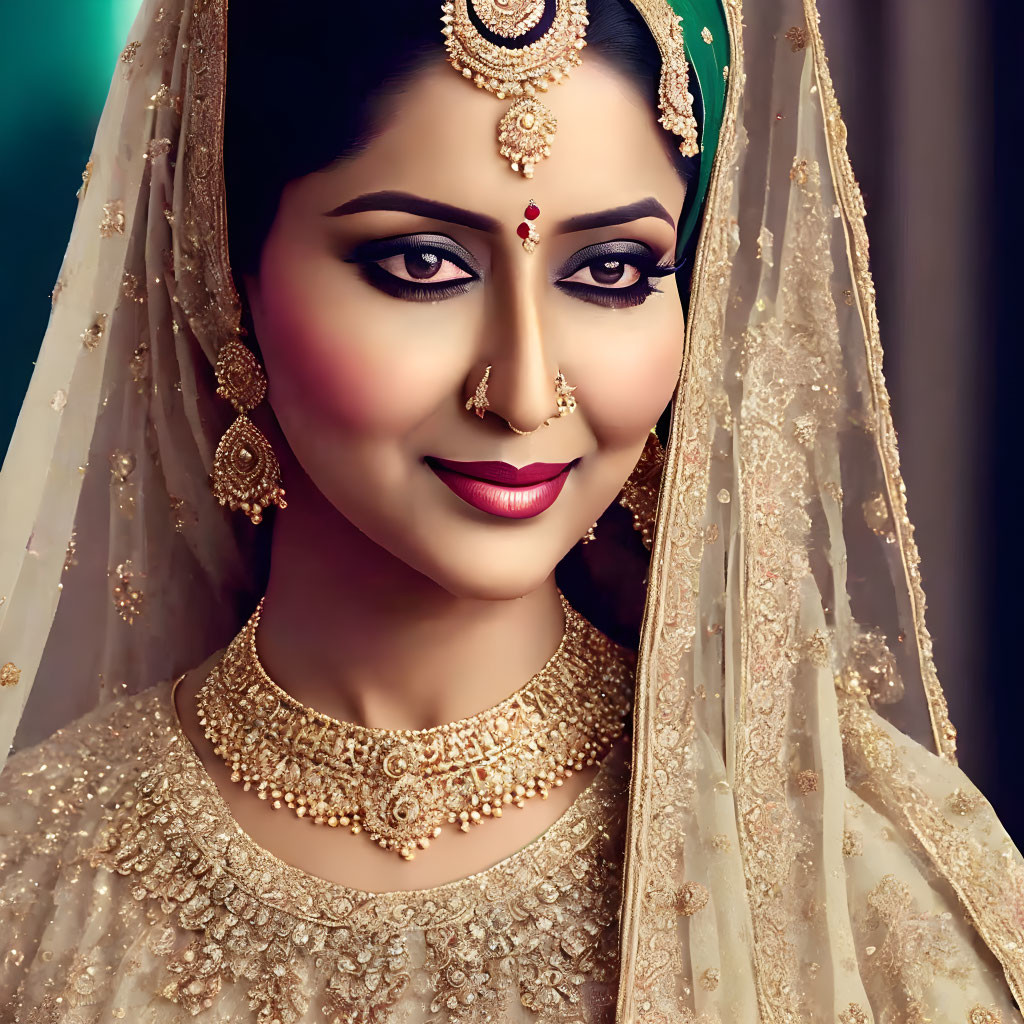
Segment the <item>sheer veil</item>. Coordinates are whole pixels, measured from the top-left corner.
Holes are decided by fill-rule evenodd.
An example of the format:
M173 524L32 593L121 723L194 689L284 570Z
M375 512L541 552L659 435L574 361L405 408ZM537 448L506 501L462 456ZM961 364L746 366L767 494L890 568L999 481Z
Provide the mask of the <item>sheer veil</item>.
M889 412L860 194L846 155L844 129L826 63L814 0L725 0L714 27L691 23L695 5L675 0L689 48L728 44L726 107L691 280L684 368L674 402L641 638L621 943L620 1021L678 1022L713 1014L728 1022L872 1021L877 978L897 976L912 1008L911 946L886 946L883 972L864 936L886 912L865 879L893 878L916 898L921 877L1018 1001L1024 1001L1024 865L988 805L955 766L955 736L933 665L918 564ZM233 521L209 494L213 450L231 411L215 394L213 366L218 348L239 329L239 305L228 260L222 166L227 0L145 0L117 68L83 182L78 214L54 295L53 313L0 481L0 716L4 750L26 748L96 706L188 669L232 636L253 606L258 589L250 523Z

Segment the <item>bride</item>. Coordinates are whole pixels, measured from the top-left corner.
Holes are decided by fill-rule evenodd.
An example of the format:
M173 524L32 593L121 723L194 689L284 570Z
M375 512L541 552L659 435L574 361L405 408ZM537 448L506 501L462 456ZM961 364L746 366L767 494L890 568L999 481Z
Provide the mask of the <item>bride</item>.
M935 673L884 383L863 215L811 0L470 0L378 6L146 0L113 77L41 352L0 483L0 724L12 753L0 778L2 1019L17 1022L622 1022L1019 1024L1024 988L1024 865L985 801L955 765L955 735Z

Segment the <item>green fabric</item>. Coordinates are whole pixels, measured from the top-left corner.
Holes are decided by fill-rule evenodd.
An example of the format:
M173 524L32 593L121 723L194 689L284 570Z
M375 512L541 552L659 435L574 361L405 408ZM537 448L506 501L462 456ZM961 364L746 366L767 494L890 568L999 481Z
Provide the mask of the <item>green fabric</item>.
M699 126L701 149L700 169L697 181L691 184L693 200L687 204L687 213L680 227L677 243L677 257L681 254L699 224L717 149L724 115L726 91L726 70L730 61L730 52L727 21L720 0L669 0L669 4L681 20L687 57L690 64L691 92L699 92L703 105L703 123ZM710 33L711 43L704 40L704 28Z

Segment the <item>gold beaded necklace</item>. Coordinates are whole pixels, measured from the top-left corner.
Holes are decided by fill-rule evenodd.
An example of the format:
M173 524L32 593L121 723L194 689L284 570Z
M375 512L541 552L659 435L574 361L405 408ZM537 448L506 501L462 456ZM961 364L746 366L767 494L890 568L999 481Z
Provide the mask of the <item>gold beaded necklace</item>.
M345 827L410 860L449 824L464 830L538 794L543 797L575 772L600 760L623 734L632 703L633 661L631 654L598 631L562 598L566 627L561 643L542 670L503 702L470 718L424 730L373 729L335 720L299 703L268 677L259 660L255 642L262 602L207 678L196 697L200 723L215 752L231 770L231 779L277 808L286 807L315 824Z

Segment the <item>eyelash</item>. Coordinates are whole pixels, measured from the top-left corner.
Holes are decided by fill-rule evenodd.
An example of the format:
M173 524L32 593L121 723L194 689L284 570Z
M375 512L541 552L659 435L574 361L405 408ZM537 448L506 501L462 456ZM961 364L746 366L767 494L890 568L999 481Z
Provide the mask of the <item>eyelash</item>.
M568 294L592 303L610 308L625 308L641 305L652 294L662 291L652 283L656 279L673 274L680 268L673 263L659 263L651 256L646 256L635 253L620 253L610 252L582 262L561 277L571 277L583 270L599 263L620 262L626 266L635 267L639 273L637 280L632 284L622 288L613 288L563 280L556 281L556 286Z
M443 301L466 293L479 278L478 274L457 257L450 248L395 239L392 244L373 242L359 248L346 262L357 264L368 283L389 295L408 301ZM652 283L656 279L674 274L680 267L672 263L659 263L649 254L642 254L634 250L627 252L605 251L564 271L555 283L563 292L588 302L610 308L626 308L643 304L651 294L662 291ZM462 279L431 284L428 280L417 284L398 277L383 268L380 264L389 257L410 255L416 253L431 253L472 276ZM593 265L618 261L637 270L639 274L637 281L623 288L611 288L564 280Z

